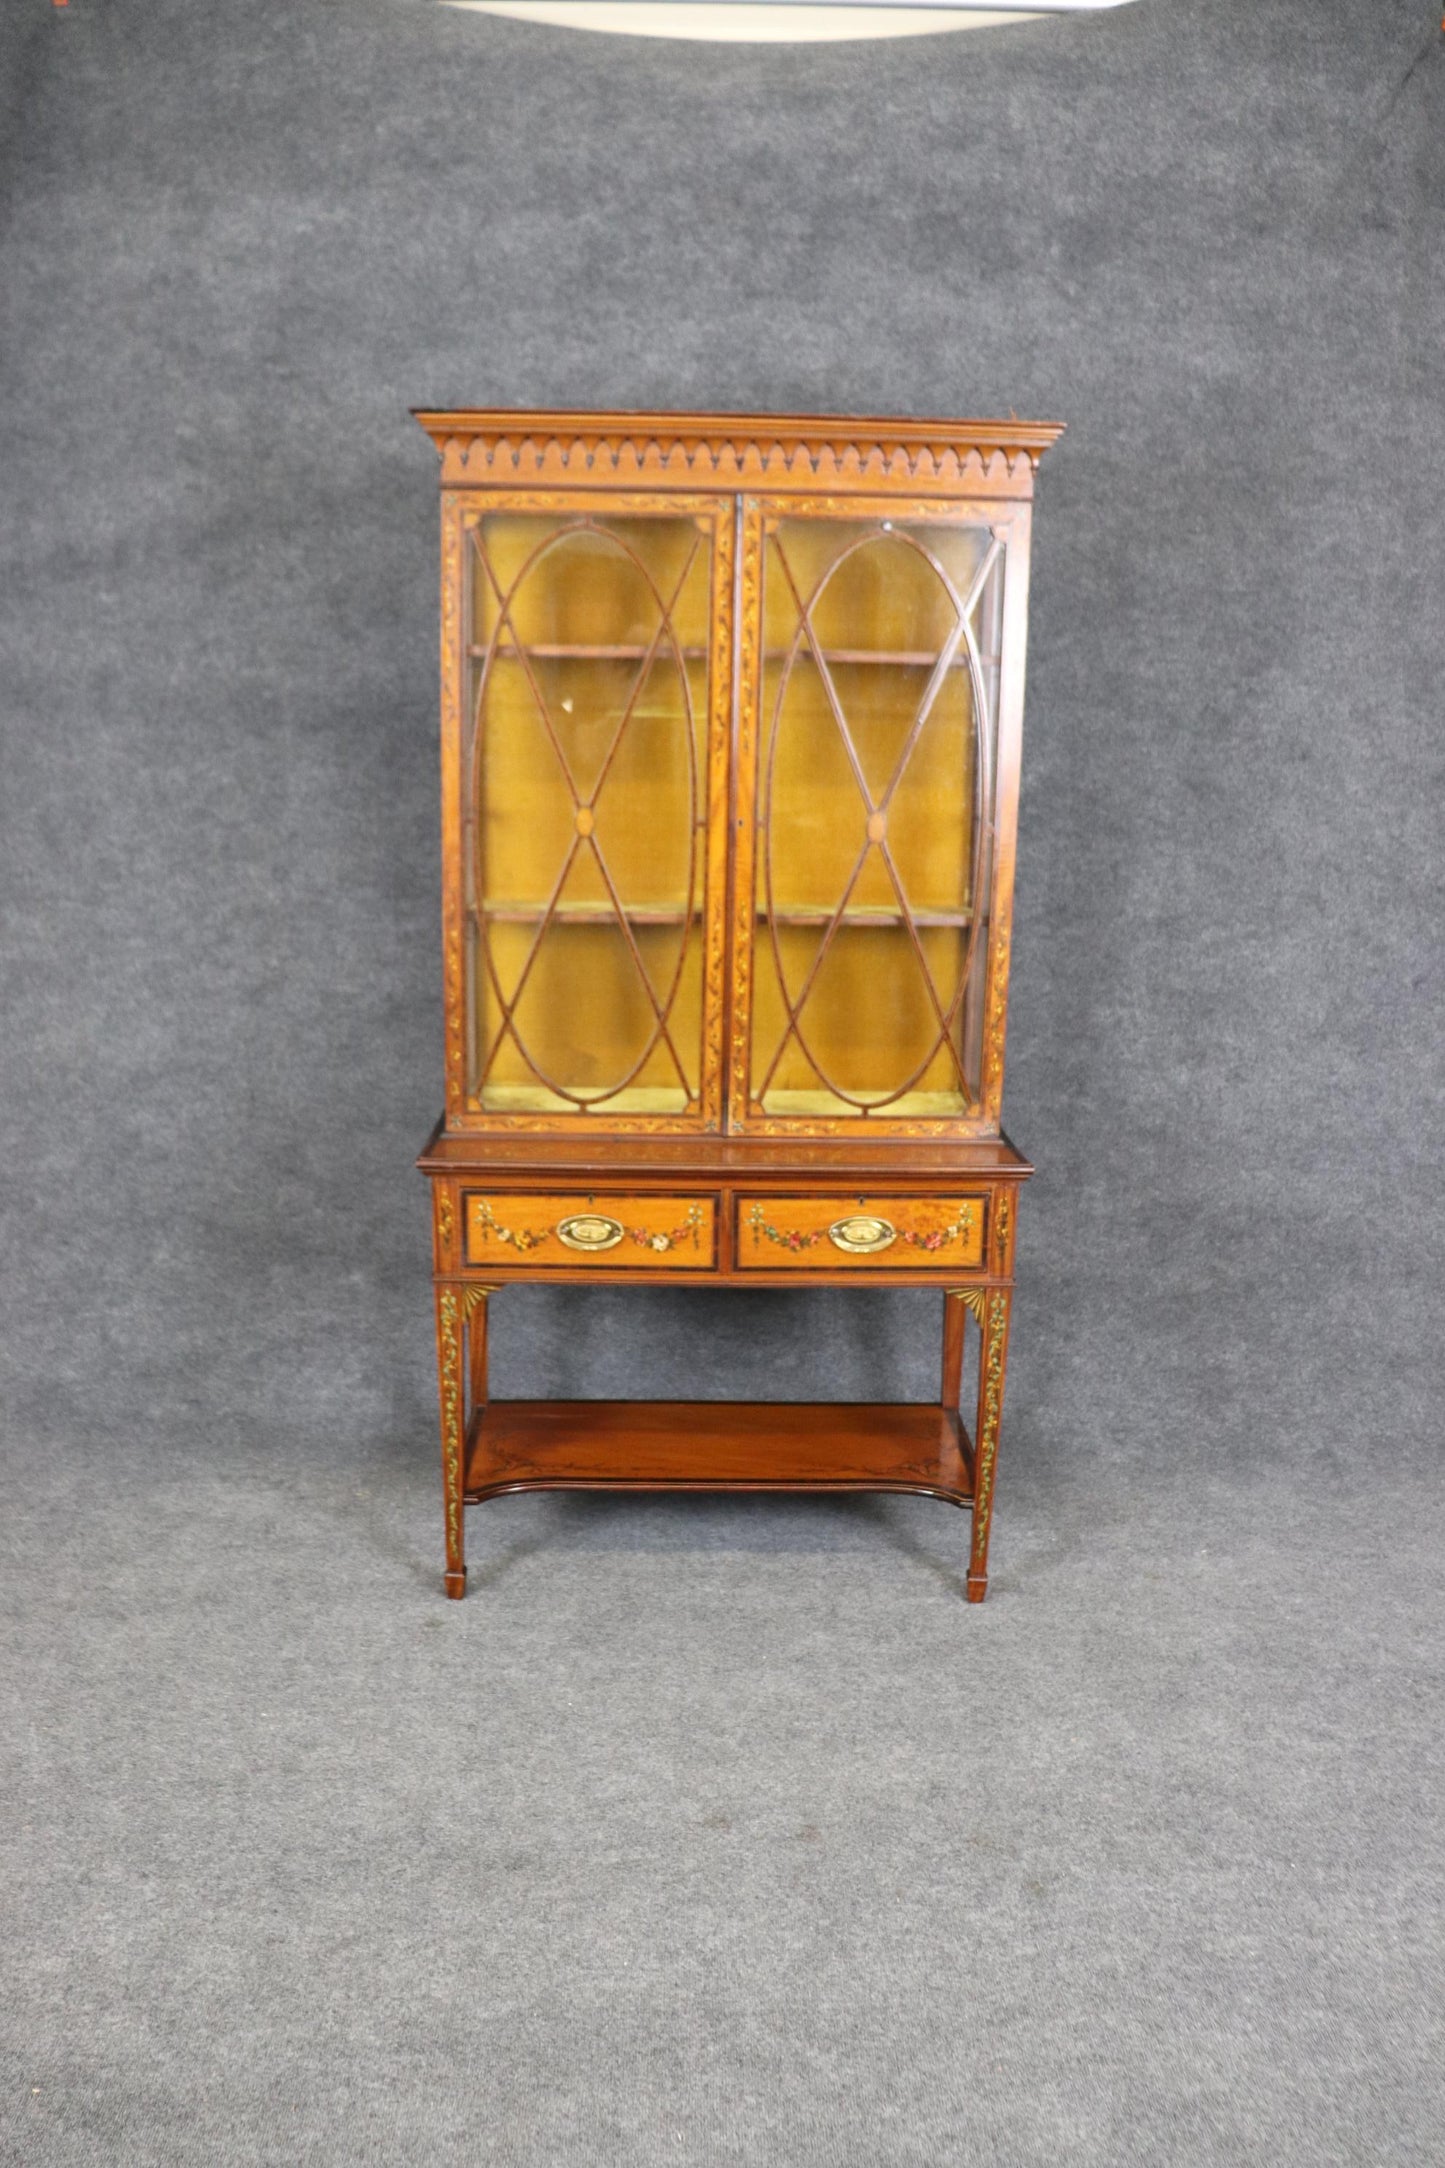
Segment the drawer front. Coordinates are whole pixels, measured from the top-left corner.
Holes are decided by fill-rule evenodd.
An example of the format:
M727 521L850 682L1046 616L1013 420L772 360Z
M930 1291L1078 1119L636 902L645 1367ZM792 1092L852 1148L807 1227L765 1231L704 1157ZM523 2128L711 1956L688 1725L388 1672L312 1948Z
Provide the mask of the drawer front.
M619 1195L600 1192L517 1193L466 1191L463 1196L464 1262L468 1268L514 1267L659 1271L710 1270L716 1266L717 1199L712 1196Z
M822 1271L857 1269L866 1271L976 1269L983 1264L987 1197L983 1194L930 1197L883 1196L860 1199L856 1194L831 1198L741 1197L737 1198L736 1253L739 1269Z

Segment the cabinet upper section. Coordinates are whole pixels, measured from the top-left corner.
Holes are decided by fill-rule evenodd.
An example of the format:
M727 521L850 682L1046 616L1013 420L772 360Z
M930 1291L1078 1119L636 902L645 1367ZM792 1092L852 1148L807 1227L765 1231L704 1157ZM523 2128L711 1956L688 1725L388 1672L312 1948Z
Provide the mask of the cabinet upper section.
M1055 426L467 413L420 416L443 452L442 717L448 1128L598 1134L729 1130L777 1137L987 1135L998 1132L1007 992L1033 466Z
M861 495L896 492L929 496L1030 499L1037 462L1064 425L1011 421L952 421L630 412L602 413L500 410L415 411L441 455L443 485L517 489L537 485L591 488L765 489L771 494L835 489Z

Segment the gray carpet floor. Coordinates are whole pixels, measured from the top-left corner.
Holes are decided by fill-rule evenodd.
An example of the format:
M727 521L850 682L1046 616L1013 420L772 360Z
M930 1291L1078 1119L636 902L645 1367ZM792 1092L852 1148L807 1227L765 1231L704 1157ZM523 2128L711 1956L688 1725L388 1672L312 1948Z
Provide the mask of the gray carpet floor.
M1438 1515L1413 1483L1276 1470L1180 1473L1169 1434L1144 1422L1133 1442L1162 1472L1104 1471L1088 1421L1051 1454L1020 1391L988 1604L963 1603L964 1517L927 1503L510 1501L472 1515L472 1593L458 1606L437 1595L437 1508L421 1432L355 1457L304 1428L217 1457L147 1439L97 1438L87 1480L56 1463L7 1539L7 1690L5 2158L17 2161L1243 2162L1437 2163L1441 2154Z
M219 2162L1155 2168L1433 2168L1445 2155L1442 1737L1441 621L1444 38L1424 0L1153 0L1092 20L800 55L582 39L408 0L12 4L0 15L0 1388L0 2160L27 2168ZM989 1602L964 1604L965 1520L926 1501L509 1500L471 1514L469 1600L444 1603L426 1217L412 1162L439 1102L434 463L408 405L505 401L1059 415L1071 426L1041 474L1006 1121L1042 1171L1025 1196ZM938 1298L543 1292L497 1305L499 1392L924 1397L936 1387Z

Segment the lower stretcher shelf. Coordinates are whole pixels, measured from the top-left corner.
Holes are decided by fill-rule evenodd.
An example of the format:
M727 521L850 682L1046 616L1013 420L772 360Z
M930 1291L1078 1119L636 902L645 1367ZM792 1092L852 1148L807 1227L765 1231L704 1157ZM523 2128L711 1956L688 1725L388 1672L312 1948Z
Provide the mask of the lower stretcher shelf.
M938 1495L964 1506L972 1505L973 1469L969 1440L956 1411L927 1404L651 1402L517 1400L489 1402L472 1416L467 1438L465 1496L470 1503L507 1490L552 1487L632 1490L911 1491Z

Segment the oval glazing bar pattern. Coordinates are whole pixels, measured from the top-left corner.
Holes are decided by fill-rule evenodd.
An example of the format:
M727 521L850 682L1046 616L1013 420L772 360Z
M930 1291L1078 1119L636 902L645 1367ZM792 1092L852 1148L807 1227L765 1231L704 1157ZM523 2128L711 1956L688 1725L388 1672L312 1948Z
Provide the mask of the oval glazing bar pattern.
M751 1102L762 1115L966 1118L979 1112L983 935L986 931L1004 542L980 524L774 520L765 522L763 691L766 751L759 793L758 939L755 943Z
M641 520L580 514L556 517L491 514L471 528L474 695L471 716L469 894L474 939L472 1092L483 1109L585 1113L616 1107L684 1115L697 1104L701 1066L697 960L702 886L709 550L705 525L691 519Z

